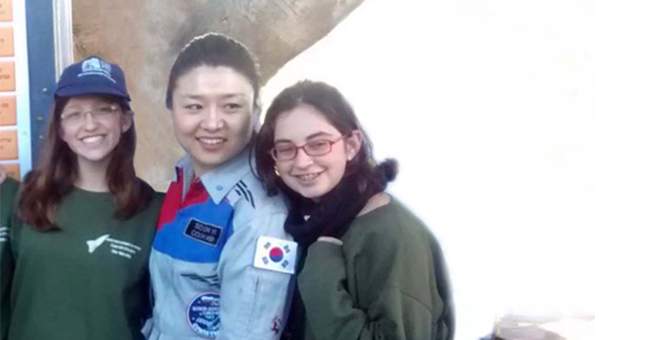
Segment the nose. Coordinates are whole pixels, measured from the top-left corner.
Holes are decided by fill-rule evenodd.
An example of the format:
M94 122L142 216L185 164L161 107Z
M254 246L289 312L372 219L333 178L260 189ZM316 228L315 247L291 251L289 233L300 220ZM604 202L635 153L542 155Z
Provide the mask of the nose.
M202 128L210 131L214 131L220 129L224 124L224 119L219 109L213 106L209 107L206 113L202 122Z
M313 163L313 159L303 150L305 149L300 148L299 150L298 148L296 155L294 159L294 166L301 168L305 168Z
M87 130L93 130L95 129L97 125L97 121L95 116L93 115L91 111L88 111L83 113L84 124L84 128Z

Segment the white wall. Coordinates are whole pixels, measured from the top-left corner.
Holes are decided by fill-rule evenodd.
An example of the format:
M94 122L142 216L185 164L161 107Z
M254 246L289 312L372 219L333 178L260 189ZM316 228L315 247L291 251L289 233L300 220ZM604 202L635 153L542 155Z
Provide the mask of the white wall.
M658 110L660 79L657 9L649 3L603 3L586 0L524 0L384 1L368 0L323 40L286 65L267 85L264 96L266 106L278 91L302 78L328 81L347 95L374 141L377 158L394 157L400 161L401 173L391 190L421 216L441 239L450 265L458 311L458 339L475 339L488 333L496 316L512 311L530 314L592 314L608 328L607 334L644 334L638 320L644 320L657 300L657 239L645 237L660 221L660 140ZM630 270L635 263L651 265L641 270ZM625 319L639 329L623 327Z

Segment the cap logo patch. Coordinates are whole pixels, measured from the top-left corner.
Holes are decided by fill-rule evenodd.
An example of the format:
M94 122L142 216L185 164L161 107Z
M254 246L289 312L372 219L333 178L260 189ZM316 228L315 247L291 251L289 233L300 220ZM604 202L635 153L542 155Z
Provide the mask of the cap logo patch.
M78 77L90 76L91 75L102 76L115 83L117 82L111 77L112 66L108 63L98 58L90 58L82 62L81 66L82 72L78 74Z

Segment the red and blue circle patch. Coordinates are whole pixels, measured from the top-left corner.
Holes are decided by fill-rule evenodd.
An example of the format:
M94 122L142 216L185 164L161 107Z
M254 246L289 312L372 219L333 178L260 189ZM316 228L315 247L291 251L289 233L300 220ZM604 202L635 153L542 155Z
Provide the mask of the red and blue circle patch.
M269 252L269 257L271 261L276 262L280 262L284 257L284 252L281 248L276 246L276 247L271 248Z

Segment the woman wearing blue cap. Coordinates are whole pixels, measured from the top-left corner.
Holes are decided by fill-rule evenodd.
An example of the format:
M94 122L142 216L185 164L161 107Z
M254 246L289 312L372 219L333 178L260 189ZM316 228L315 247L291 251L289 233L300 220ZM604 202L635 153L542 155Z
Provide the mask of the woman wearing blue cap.
M16 213L0 240L1 271L2 337L13 340L52 339L142 339L140 328L149 311L149 286L148 259L162 197L136 176L133 161L136 144L136 134L123 72L119 67L98 57L90 57L65 69L57 85L48 128L48 135L43 144L38 166L26 176L18 195Z

